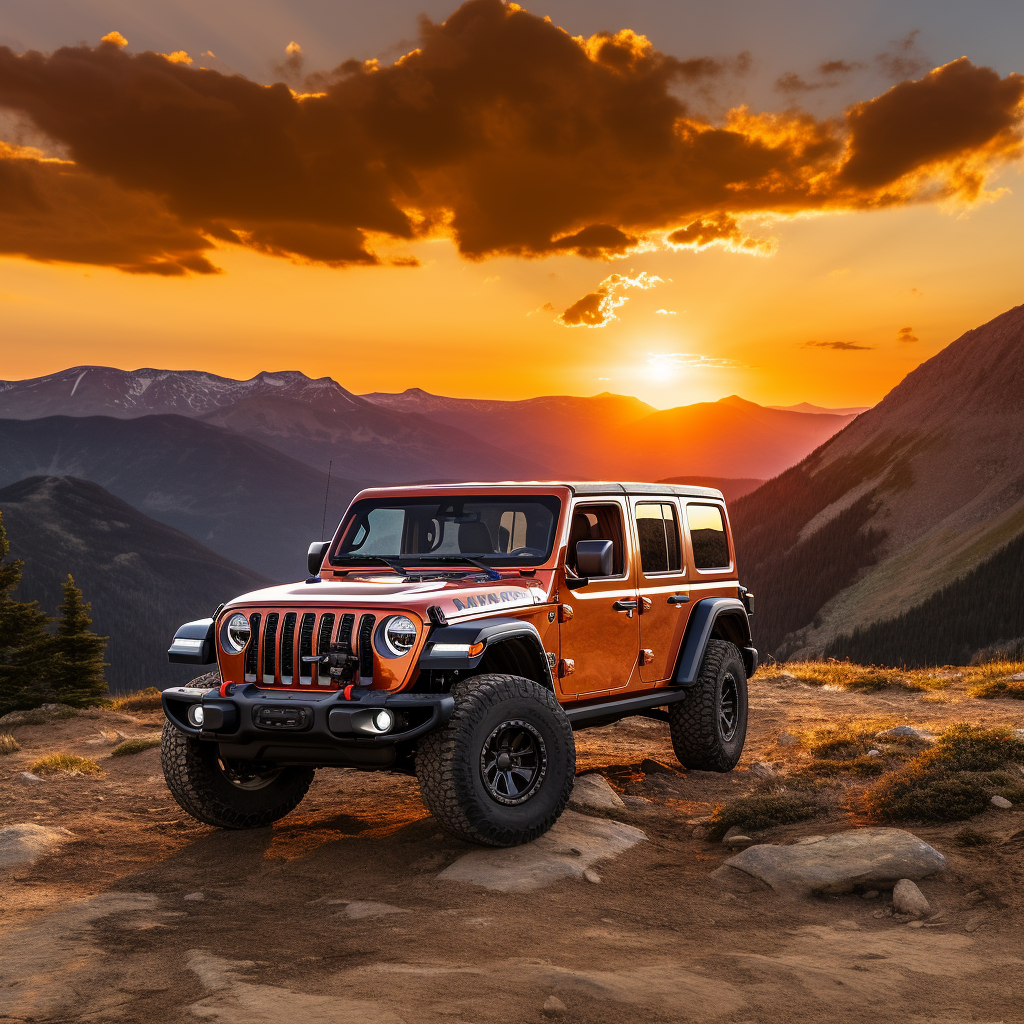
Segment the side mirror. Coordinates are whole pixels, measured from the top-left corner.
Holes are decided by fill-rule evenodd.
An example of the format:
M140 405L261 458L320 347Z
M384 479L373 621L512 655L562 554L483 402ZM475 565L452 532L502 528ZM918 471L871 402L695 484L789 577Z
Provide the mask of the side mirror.
M325 556L330 546L331 541L321 541L319 542L314 542L309 545L307 556L307 565L311 578L318 575Z
M576 546L576 557L578 574L583 577L605 577L613 575L613 562L614 546L612 540L580 540Z

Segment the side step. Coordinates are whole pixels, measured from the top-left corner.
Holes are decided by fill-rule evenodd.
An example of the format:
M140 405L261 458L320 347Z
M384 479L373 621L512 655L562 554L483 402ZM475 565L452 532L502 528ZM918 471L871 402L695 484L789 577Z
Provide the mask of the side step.
M564 711L573 729L609 724L624 717L636 714L667 721L667 713L654 711L672 703L685 699L690 687L672 687L633 697L602 701L581 706L572 706L564 707Z

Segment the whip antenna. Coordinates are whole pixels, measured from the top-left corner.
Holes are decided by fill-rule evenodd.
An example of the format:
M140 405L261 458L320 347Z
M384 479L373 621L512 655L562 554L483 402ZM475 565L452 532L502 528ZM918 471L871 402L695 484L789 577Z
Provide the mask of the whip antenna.
M322 542L324 538L329 493L332 465L333 467L333 460L330 460L325 495L324 509L323 516L321 538Z

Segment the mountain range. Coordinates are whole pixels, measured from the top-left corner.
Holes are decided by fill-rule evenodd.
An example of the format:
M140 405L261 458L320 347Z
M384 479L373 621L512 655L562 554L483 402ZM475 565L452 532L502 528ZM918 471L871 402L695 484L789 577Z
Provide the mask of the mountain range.
M956 660L1024 628L1018 595L1024 580L1012 542L1024 533L1024 306L1018 306L967 333L913 371L879 403L796 465L739 500L730 509L744 581L757 593L756 631L761 647L783 659L847 653L866 661L892 662L901 648L908 664L940 663L951 658L950 636L956 636ZM999 579L1007 615L984 615L985 625L958 632L954 622L968 619L992 597L985 581ZM902 647L891 626L899 619L905 630Z
M108 682L114 691L180 684L197 675L196 667L168 664L165 653L176 628L183 622L211 614L220 602L271 583L266 577L223 558L186 535L149 518L93 483L70 476L29 478L0 490L0 506L13 557L25 560L23 580L15 596L21 600L38 600L43 609L52 613L61 600L61 585L70 572L92 606L93 631L109 638L106 653Z

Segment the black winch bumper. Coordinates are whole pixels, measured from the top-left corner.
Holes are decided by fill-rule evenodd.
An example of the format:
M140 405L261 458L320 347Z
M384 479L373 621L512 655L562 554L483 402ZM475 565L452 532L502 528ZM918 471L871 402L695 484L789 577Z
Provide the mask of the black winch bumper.
M168 720L181 731L199 739L217 742L224 757L289 764L333 764L366 767L386 767L396 760L398 749L446 722L454 710L454 699L448 694L395 693L369 689L355 690L347 700L343 691L299 693L262 689L251 683L230 685L205 691L184 687L171 687L162 692L163 709ZM386 729L379 729L381 711L390 713L391 725ZM201 707L201 724L197 724L196 708Z

